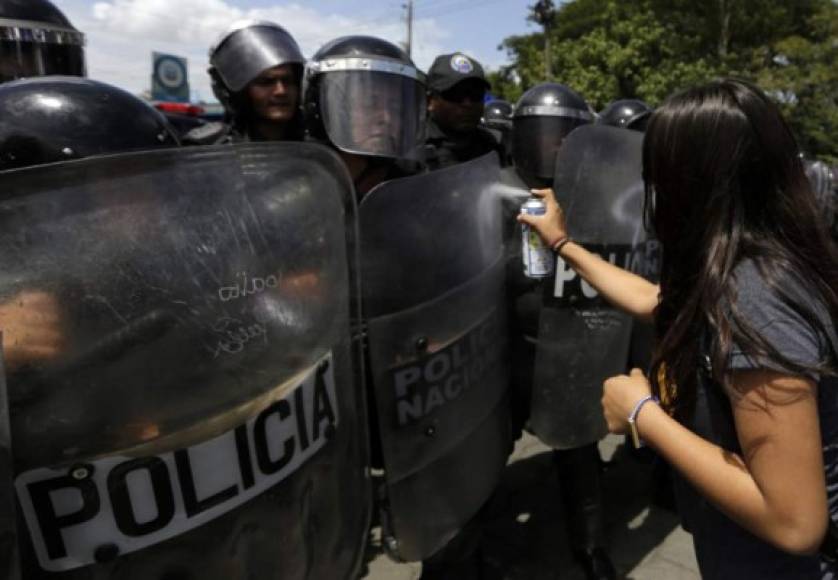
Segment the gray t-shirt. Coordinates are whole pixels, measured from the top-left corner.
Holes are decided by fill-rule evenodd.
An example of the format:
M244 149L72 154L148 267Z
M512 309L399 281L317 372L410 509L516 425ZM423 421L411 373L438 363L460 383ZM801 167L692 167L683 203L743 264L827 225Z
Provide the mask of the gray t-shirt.
M680 477L676 477L676 492L684 527L693 534L697 559L704 580L750 579L769 580L808 580L837 578L836 571L823 564L817 556L794 556L781 551L757 538L721 513ZM781 281L784 291L792 297L795 303L806 304L816 313L824 327L829 329L828 336L822 336L795 310L783 302L765 282L753 262L745 261L735 271L737 290L736 307L753 329L757 331L776 349L793 362L807 366L815 366L831 352L829 346L838 342L827 310L806 285L789 277ZM708 379L708 374L700 372L697 388L695 413L690 428L701 436L733 452L741 452L735 429L730 401L719 385ZM818 406L831 517L838 522L838 381L809 374L810 378L818 381ZM734 346L729 367L735 370L766 368L793 373L774 363L751 359Z

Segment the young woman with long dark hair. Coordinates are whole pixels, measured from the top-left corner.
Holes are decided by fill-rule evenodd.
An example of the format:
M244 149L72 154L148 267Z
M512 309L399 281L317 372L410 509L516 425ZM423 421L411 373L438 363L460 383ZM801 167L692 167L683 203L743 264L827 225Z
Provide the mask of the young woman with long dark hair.
M686 528L692 532L702 576L709 579L793 579L832 578L834 571L818 553L828 528L829 515L838 516L838 386L834 378L838 344L833 323L838 317L838 260L804 173L796 142L777 107L757 87L742 81L722 80L676 94L652 115L645 137L643 155L647 221L662 246L661 285L656 285L608 263L568 240L563 214L550 190L541 191L549 206L546 216L520 218L534 227L587 282L618 307L655 323L657 342L648 378L639 370L605 381L602 407L611 432L628 433L631 418L638 435L676 468L679 506Z

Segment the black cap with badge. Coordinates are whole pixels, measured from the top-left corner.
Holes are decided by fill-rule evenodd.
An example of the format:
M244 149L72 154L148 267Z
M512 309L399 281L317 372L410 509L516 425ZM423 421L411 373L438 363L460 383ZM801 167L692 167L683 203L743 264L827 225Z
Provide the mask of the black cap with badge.
M486 80L483 68L479 62L461 53L439 55L434 61L428 72L427 79L427 85L429 90L437 92L447 91L462 81L470 79L477 79L484 83L486 89L490 89L490 83Z

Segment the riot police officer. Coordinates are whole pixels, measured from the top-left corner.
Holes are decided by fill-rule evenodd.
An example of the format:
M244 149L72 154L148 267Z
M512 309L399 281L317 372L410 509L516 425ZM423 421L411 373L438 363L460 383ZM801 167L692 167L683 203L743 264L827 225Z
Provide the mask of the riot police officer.
M82 78L40 77L0 83L0 171L115 152L177 146L177 140L162 115L140 99L112 86ZM68 300L65 292L57 291L36 274L36 285L31 285L19 277L10 283L9 269L4 267L3 293L0 303L0 329L3 335L4 386L0 391L0 415L5 414L6 396L12 396L11 378L24 376L27 370L39 365L49 365L69 350L64 312ZM0 578L44 577L30 550L18 551L18 528L12 514L13 499L6 485L12 478L11 454L8 448L9 424L20 426L32 416L15 417L24 412L19 404L11 414L0 420L0 509L0 535L4 538L0 556ZM34 59L27 62L41 66L50 53L46 46L23 46L20 54L28 53ZM84 72L81 44L64 46L65 54L78 50L72 62L83 67L76 73ZM26 231L31 232L29 220L38 221L36 214L23 211ZM10 184L3 192L4 196L21 196L19 188ZM51 239L32 234L35 242L48 247ZM16 434L23 440L32 433L25 428ZM27 76L45 68L16 71ZM31 458L15 456L16 465ZM14 259L4 253L4 262L7 266ZM34 2L28 8L42 8L44 3ZM19 21L20 30L34 23ZM33 269L44 268L44 264L32 264ZM23 11L19 17L36 15ZM17 390L13 395L21 399L21 391ZM9 15L5 2L3 16ZM19 198L12 203L23 205ZM6 215L16 214L11 209ZM10 41L4 41L6 49Z
M549 186L553 179L557 153L565 137L575 128L593 122L594 116L583 98L567 86L556 83L543 83L525 92L516 104L513 121L513 140L512 153L517 172L526 183L533 187Z
M597 124L645 133L648 121L654 109L646 103L637 99L620 99L612 102L598 114ZM676 510L671 468L647 449L635 453L641 460L653 462L652 479L652 500L657 506L670 511ZM650 368L654 338L654 328L650 323L633 320L628 360L625 369L640 368ZM648 270L640 274L656 283L659 278L658 264L660 264L659 245L654 239L648 239L646 245Z
M637 99L623 99L614 101L601 111L598 116L598 122L601 124L641 131L645 131L646 125L653 110L649 105L642 101Z
M282 26L266 21L241 21L234 24L209 51L210 73L214 93L225 108L225 122L208 124L190 131L184 138L185 144L210 144L251 141L303 140L304 124L301 106L302 80L305 61L294 38Z
M639 99L620 99L612 102L598 114L597 124L631 130L645 133L647 123L653 111L652 107ZM627 368L648 368L651 358L651 353L653 338L653 329L651 325L634 321L632 331L632 340ZM671 483L667 478L655 493L659 505L669 508L674 505L671 501ZM642 274L657 282L658 271L650 271ZM650 241L647 246L648 251L657 253L658 243ZM651 259L649 263L659 264L659 259ZM664 465L660 469L667 469Z
M500 99L494 99L485 103L482 122L485 127L511 127L514 109L510 102Z
M136 155L113 155L3 173L0 327L4 333L8 388L0 390L0 578L226 578L348 578L357 576L370 509L362 396L353 389L355 359L350 349L348 269L343 207L352 190L338 159L322 147L301 143L261 148L244 171L233 147L208 156L197 150L138 152L178 144L160 113L124 91L89 80L50 77L0 84L0 170L137 149ZM15 477L28 482L13 492ZM14 409L7 420L7 393ZM8 423L16 443L9 449ZM22 574L12 561L20 554Z
M85 76L84 35L75 28L61 11L48 0L0 0L0 82L36 76L53 75Z
M505 166L511 162L511 135L512 129L513 107L509 102L500 99L496 99L487 102L484 107L483 118L481 122L484 127L493 135L500 144L503 155L502 162Z
M407 467L402 451L392 452L414 436L415 421L381 414L380 407L392 390L380 371L396 363L385 355L385 363L379 357L381 345L401 344L401 332L427 337L419 340L413 364L432 356L427 344L437 332L424 316L415 325L402 321L383 337L379 320L390 316L412 304L408 311L446 302L429 299L435 289L445 288L449 281L441 268L427 272L442 254L434 249L426 254L409 251L408 234L399 242L387 226L397 222L401 229L426 236L426 223L440 216L456 217L457 237L464 235L469 220L461 211L458 201L471 196L451 196L451 192L468 191L474 179L457 173L465 164L445 173L452 176L450 181L440 172L414 176L423 145L426 109L424 77L400 48L377 38L358 36L336 39L319 50L308 63L305 105L310 136L331 145L345 162L360 198L360 235L363 251L364 299L370 364L367 368L374 465L385 467L379 494L384 543L394 557L423 561L423 578L455 577L464 580L463 568L475 570L474 549L479 536L471 532L478 523L468 524L490 492L481 489L502 470L507 451L504 437L509 428L505 405L501 400L505 381L485 377L483 397L495 410L490 416L475 423L457 414L457 424L474 437L484 436L483 428L492 431L479 453L442 436L434 442L434 433L451 433L444 419L462 400L429 411L436 426L421 434ZM447 463L457 457L457 466L467 461L457 454L467 454L473 471L481 475L477 489L444 484L454 468ZM414 295L404 291L395 302L392 287L404 284L422 291ZM406 281L416 272L428 277L417 285ZM467 492L454 506L440 499ZM481 253L492 246L492 235L481 238ZM488 170L480 171L481 177L490 175L497 162L488 159ZM475 239L471 238L458 249L463 253ZM451 535L464 527L469 529L452 540ZM400 271L394 273L392 258L396 257ZM482 262L475 257L469 267L478 267ZM481 297L473 296L469 303L478 305ZM393 489L411 498L407 503ZM433 191L426 198L423 186Z
M89 79L65 77L39 77L0 84L0 171L112 153L178 146L177 138L162 114L143 101L118 88ZM47 359L57 353L62 342L53 296L39 292L24 292L14 300L0 306L0 325L3 331L3 349L7 369L14 369L37 360ZM40 316L27 316L25 312L39 311Z
M306 91L304 100L308 130L311 138L332 145L343 159L355 184L357 195L362 196L381 182L414 173L419 169L420 149L424 134L425 113L424 100L425 75L418 70L404 51L390 42L370 36L348 36L333 40L319 49L308 64Z
M557 154L565 138L576 128L593 122L594 116L583 98L567 86L555 83L543 83L525 92L516 104L513 122L513 144L512 153L517 173L528 187L542 188L552 186ZM574 557L584 569L587 577L594 580L615 578L615 570L604 548L603 521L600 475L600 463L596 442L591 442L580 447L554 450L554 458L559 476L569 538ZM542 305L543 287L521 285L512 308L513 390L523 399L514 407L519 413L528 411L534 377L535 345L539 339L539 315ZM519 421L524 422L526 417L519 417Z
M491 151L501 151L496 139L480 125L486 93L490 87L480 63L462 53L443 54L436 58L428 72L428 129L426 141L425 161L429 169L434 170L479 157Z

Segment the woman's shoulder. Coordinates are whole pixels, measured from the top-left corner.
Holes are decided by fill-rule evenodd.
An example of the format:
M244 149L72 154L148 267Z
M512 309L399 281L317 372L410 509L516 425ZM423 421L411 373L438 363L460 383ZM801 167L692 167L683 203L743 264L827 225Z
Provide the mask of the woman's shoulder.
M781 266L766 264L750 258L745 258L733 270L734 303L745 314L765 315L770 313L778 314L790 311L810 310L820 320L827 322L830 317L828 308L816 287L811 281L812 277Z
M754 331L792 362L808 367L820 366L838 350L838 338L828 306L809 277L790 269L763 264L751 259L745 259L737 265L733 273L733 324L746 325L750 331ZM736 348L734 358L742 355Z

